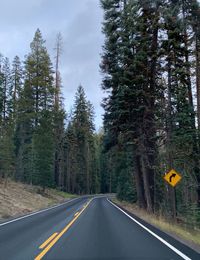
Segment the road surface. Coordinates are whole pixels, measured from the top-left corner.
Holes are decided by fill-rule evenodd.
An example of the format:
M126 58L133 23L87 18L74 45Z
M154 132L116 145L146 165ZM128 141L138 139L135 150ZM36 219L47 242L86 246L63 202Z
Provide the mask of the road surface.
M183 259L187 260L191 259L200 260L200 254L187 247L165 234L142 221L131 216L110 202L107 198L103 197L92 198L85 197L76 199L64 204L41 212L0 224L0 259L5 260L26 260L33 259L38 260L43 259L90 260L149 260L176 260Z

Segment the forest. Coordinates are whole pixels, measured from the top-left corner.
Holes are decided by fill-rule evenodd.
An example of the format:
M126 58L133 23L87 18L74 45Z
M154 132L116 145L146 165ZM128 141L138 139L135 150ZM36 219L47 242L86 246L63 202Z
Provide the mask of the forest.
M94 109L91 103L87 99L83 86L78 86L74 102L73 111L67 114L63 105L61 76L59 70L62 43L61 34L58 34L55 40L55 62L54 67L51 61L39 28L35 34L33 40L30 45L30 53L25 57L25 61L21 62L18 56L15 57L11 67L8 58L1 56L0 67L0 136L1 140L0 145L0 176L5 179L5 184L8 177L13 178L18 181L35 185L40 185L44 192L46 187L56 187L62 190L71 193L80 194L99 193L99 171L98 162L99 150L98 152L99 136L95 133L94 120Z
M105 39L104 45L102 50L100 68L102 76L102 90L107 94L102 103L104 110L102 130L96 132L94 122L95 113L93 105L87 98L83 85L77 88L72 111L65 111L64 101L62 95L62 76L60 72L60 64L62 44L61 33L55 37L55 60L52 62L40 30L36 31L28 53L22 62L17 55L10 66L9 58L0 55L0 178L7 182L8 178L22 182L41 186L44 192L46 187L52 187L74 194L116 193L118 198L133 203L150 213L159 214L200 227L200 6L198 0L133 0L101 0L100 4L104 14L102 29ZM163 177L172 168L182 175L182 181L174 189L164 181Z
M102 87L107 94L103 104L105 110L104 121L104 132L102 152L102 177L105 181L104 188L111 191L116 191L119 198L135 202L142 208L151 213L160 214L175 220L199 226L200 222L200 6L198 1L176 0L139 1L123 0L102 0L101 3L104 13L103 32L105 36L105 42L103 49L101 67L103 75ZM171 169L175 169L183 178L176 188L173 188L164 181L163 176Z

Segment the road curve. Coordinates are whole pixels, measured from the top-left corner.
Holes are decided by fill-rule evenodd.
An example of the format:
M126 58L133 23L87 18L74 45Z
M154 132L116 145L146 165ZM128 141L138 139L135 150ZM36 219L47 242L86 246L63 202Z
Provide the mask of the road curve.
M200 260L200 254L163 233L140 220L133 218L128 214L108 201L105 197L101 197L92 199L84 197L60 206L4 225L0 225L0 259L9 260L49 259L56 260L62 259L69 260L135 260L176 260L183 259L187 260L191 259Z

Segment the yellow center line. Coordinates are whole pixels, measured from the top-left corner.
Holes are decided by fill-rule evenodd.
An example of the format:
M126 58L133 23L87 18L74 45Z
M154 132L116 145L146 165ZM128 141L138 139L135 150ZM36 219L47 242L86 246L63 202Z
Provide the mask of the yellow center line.
M42 258L54 245L63 235L72 225L78 218L86 208L92 200L90 200L87 204L87 206L82 209L72 220L56 237L51 241L48 245L34 260L41 260Z
M39 248L42 249L46 247L46 245L50 244L48 243L50 242L56 237L58 233L55 233L51 235Z

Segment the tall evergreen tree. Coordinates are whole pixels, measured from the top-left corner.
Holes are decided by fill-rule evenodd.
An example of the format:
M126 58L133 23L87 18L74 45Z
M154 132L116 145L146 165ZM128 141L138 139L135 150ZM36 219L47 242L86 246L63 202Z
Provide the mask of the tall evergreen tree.
M65 112L63 108L61 92L62 83L59 69L62 50L62 37L61 33L58 33L56 37L56 45L54 49L55 51L55 77L54 85L55 83L54 104L54 141L55 145L54 162L54 179L57 186L65 186L64 181L64 130L64 126Z
M86 194L93 193L99 190L99 183L97 161L97 148L95 144L94 127L94 114L93 107L90 102L87 101L86 97L85 92L82 86L79 86L76 93L75 98L75 102L73 112L67 128L65 140L66 171L65 181L67 191L80 194Z
M197 100L198 98L198 70L193 65L195 60L198 65L198 43L196 46L196 37L198 33L198 24L199 4L195 1L139 1L116 1L101 0L101 4L104 12L103 32L106 36L103 51L101 68L104 75L102 88L108 92L108 97L104 102L105 113L104 120L104 138L102 154L104 158L103 164L109 173L103 179L106 185L118 187L118 193L122 199L129 199L129 195L125 194L124 190L129 190L125 187L126 179L133 187L132 192L137 191L137 201L139 206L146 208L151 212L162 209L166 214L170 213L176 220L177 214L187 214L182 210L186 205L188 209L199 201L199 161L198 157L199 151L198 137L196 127L195 103L193 90L194 86L193 82L197 82ZM173 167L182 173L185 180L178 186L176 194L174 189L166 188L160 176ZM190 198L197 198L197 200L191 199L183 193L184 187L189 187L188 182L192 183L192 188L188 188L187 194L193 194ZM114 170L114 179L110 169L110 164Z
M12 118L16 119L16 113L18 109L18 106L17 108L19 98L22 91L23 83L23 70L20 59L18 56L15 56L15 57L12 64L11 77L11 84L9 93L10 97L10 107L12 115Z
M47 183L44 182L46 171L42 171L44 165L49 165L47 168L50 174L54 174L50 170L53 160L51 156L42 158L47 161L36 160L40 157L40 152L38 148L39 144L39 138L38 136L47 124L53 117L53 113L54 103L54 96L55 90L53 82L53 73L51 61L45 46L44 45L45 42L42 37L40 30L38 29L30 46L31 50L30 54L26 57L25 65L24 88L20 95L18 109L19 113L16 131L16 140L17 148L16 148L18 167L17 176L21 176L24 181L33 182L38 183L37 179L41 179L43 187L44 188ZM50 124L47 134L49 138L49 146L44 147L43 151L50 155L50 150L53 149L52 142L53 144L53 136L50 134L53 130L53 124ZM44 144L46 141L44 133ZM47 179L50 179L47 174Z

